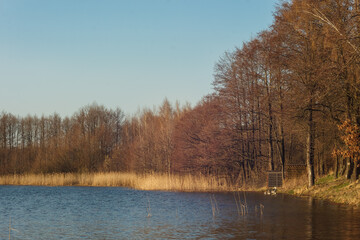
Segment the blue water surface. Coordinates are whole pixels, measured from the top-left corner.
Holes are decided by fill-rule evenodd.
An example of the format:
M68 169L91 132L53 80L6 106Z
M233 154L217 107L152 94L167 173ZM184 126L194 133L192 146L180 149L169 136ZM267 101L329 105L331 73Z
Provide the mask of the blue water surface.
M9 226L11 221L10 239L360 239L360 211L349 207L309 198L298 198L284 195L266 196L260 193L193 193L150 191L141 191L117 187L51 187L29 186L0 186L0 239L9 239ZM245 211L241 210L241 203L246 207Z

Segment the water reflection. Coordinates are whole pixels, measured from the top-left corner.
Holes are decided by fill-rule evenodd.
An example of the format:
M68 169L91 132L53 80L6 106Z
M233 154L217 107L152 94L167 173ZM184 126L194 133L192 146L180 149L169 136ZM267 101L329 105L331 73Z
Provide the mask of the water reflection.
M307 212L306 217L307 215L306 226L307 239L312 239L313 235L313 213L312 209L313 207L313 203L314 201L312 197L308 197L308 202L307 200L308 205Z
M359 239L360 234L359 215L359 210L357 210L347 206L336 204L332 204L325 201L318 201L312 198L308 198L307 219L307 235L308 239L320 239L326 237L326 239Z
M206 193L145 192L121 188L50 187L20 187L0 186L0 239L8 239L8 220L11 215L13 226L20 232L13 232L13 239L187 239L290 239L360 239L360 211L354 209L309 198L297 198L279 194L275 196L267 196L257 193L240 193L240 199L236 200L233 193L214 194ZM245 214L241 214L239 206L240 202L245 205L245 197L247 210ZM147 217L149 204L151 208L151 217ZM264 206L262 215L259 208L260 204ZM214 215L214 205L216 210Z
M255 208L249 207L249 215L233 220L229 221L229 217L220 222L213 233L221 236L225 233L231 232L235 238L244 239L242 238L261 239L359 239L360 235L359 227L360 223L359 211L339 205L329 203L322 201L318 201L310 198L297 199L282 195L275 197L269 197L261 198L260 196L250 197L252 206L258 201L265 205L264 215L260 216L256 214ZM254 212L250 211L254 208Z

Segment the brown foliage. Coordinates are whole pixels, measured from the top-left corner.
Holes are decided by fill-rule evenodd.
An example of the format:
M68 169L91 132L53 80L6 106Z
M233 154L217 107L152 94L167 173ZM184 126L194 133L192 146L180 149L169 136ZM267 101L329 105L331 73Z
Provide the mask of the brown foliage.
M338 156L342 156L344 158L351 158L356 163L358 163L360 158L360 130L357 124L352 123L349 119L346 119L342 124L338 126L339 129L342 133L341 140L343 141L344 145L343 147L339 147L334 149L333 153L334 157Z

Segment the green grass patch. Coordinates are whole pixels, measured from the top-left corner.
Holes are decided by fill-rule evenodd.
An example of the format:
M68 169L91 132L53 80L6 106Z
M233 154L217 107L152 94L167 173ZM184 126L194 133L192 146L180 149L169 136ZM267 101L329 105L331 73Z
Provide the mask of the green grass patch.
M326 184L334 180L334 176L332 175L327 175L327 176L320 178L317 180L316 184Z
M330 189L334 190L338 190L345 187L349 185L350 183L351 182L348 181L344 182L338 185L334 186L333 185Z
M287 193L291 195L293 195L295 193L294 190L289 190Z

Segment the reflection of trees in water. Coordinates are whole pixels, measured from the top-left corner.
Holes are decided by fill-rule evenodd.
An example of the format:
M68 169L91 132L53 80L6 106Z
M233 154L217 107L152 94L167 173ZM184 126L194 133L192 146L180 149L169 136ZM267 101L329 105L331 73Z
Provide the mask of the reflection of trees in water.
M360 215L359 211L352 208L337 204L335 204L320 200L316 200L310 197L307 200L307 202L306 229L306 237L309 239L320 239L324 238L329 239L360 239Z
M312 239L313 237L313 219L314 215L313 206L313 198L311 197L310 196L307 200L308 207L306 215L306 224L305 228L306 226L306 235L308 239Z
M360 235L360 214L359 210L347 208L343 206L329 203L325 201L317 200L310 197L302 199L281 195L275 197L271 196L262 196L254 194L247 194L249 214L242 216L237 213L236 204L234 200L233 211L227 211L221 207L222 203L218 200L220 213L213 224L208 233L204 233L202 237L214 236L222 238L236 238L243 239L247 238L256 239L359 239ZM265 207L263 216L259 215L255 210L255 206L258 206L261 201Z

